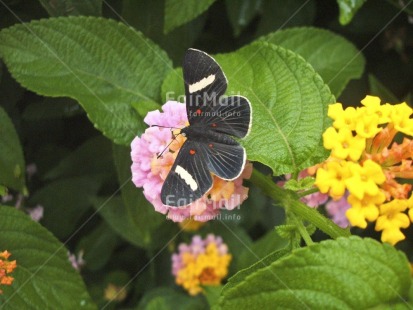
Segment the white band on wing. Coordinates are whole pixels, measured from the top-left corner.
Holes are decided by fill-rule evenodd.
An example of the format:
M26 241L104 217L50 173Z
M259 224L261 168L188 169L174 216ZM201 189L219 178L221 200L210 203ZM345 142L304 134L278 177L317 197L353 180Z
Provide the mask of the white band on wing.
M212 74L207 77L193 84L189 85L189 93L193 93L203 89L213 83L215 79L215 75L213 74Z
M196 182L190 174L182 167L178 165L177 165L175 169L175 172L185 181L187 185L189 185L192 191L196 191L198 188L198 186Z

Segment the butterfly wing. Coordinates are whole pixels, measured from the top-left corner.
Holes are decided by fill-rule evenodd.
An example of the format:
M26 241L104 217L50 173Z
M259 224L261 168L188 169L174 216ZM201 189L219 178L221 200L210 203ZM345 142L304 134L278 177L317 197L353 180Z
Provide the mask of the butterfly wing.
M227 86L227 80L219 64L210 56L204 52L194 49L188 49L185 55L183 63L183 73L185 85L186 105L188 120L191 125L198 120L197 116L202 108L213 104L217 105L219 98L225 93Z
M165 181L161 190L161 200L163 204L175 207L184 206L189 204L203 196L212 186L212 178L208 166L208 160L203 147L198 142L187 140L182 146L174 163Z
M231 138L218 133L214 133L216 139L212 139L213 141L198 143L203 146L203 151L208 159L208 169L213 173L219 177L226 180L232 180L238 177L242 172L244 168L246 160L246 153L244 148L237 142Z
M213 131L229 135L239 138L243 138L248 135L251 127L252 120L251 105L247 98L240 96L232 96L228 97L221 97L219 105L207 107L204 113L205 117L201 112L199 122L205 124L206 127Z

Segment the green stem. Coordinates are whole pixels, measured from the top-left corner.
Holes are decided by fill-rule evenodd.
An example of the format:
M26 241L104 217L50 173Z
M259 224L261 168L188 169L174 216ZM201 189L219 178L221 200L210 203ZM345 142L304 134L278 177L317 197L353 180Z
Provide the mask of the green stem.
M295 224L300 234L307 246L314 244L310 236L301 219L295 217Z
M298 197L301 198L311 194L315 193L319 191L317 188L311 188L311 189L297 193Z
M332 221L321 214L315 209L309 207L300 201L296 194L292 191L286 190L276 185L271 178L267 177L260 172L254 169L251 178L252 183L253 183L262 189L264 193L284 207L288 209L303 220L305 220L311 223L331 237L335 239L339 237L347 237L351 235L349 231L338 226Z

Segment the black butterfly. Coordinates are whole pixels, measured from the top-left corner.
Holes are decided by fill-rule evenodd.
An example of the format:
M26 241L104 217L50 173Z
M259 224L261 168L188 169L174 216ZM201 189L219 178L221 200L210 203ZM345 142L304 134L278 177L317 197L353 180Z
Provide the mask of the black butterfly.
M227 87L227 80L221 68L215 60L204 52L194 49L189 49L185 55L183 63L183 73L185 85L186 107L188 119L190 125L182 129L179 133L187 138L181 148L161 190L161 199L163 204L174 207L185 206L200 198L212 187L213 180L211 174L212 173L225 180L233 180L241 175L246 161L246 153L244 148L230 136L242 138L248 135L252 120L251 105L247 98L239 96L222 97Z

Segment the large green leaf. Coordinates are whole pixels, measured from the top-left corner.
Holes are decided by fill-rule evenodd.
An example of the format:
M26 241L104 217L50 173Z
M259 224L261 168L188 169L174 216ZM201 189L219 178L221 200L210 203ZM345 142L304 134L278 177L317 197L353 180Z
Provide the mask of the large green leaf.
M52 1L48 0L39 0L42 5L47 11L51 16L56 16L79 15L83 15L100 16L102 12L102 0L56 0Z
M11 286L0 286L4 293L0 295L0 308L10 309L95 309L81 278L69 262L67 249L49 232L39 224L33 221L22 212L10 207L0 206L0 224L1 228L0 251L8 250L12 255L10 260L16 260L17 266L12 275L15 279Z
M340 13L339 20L341 25L345 25L349 23L350 23L354 16L366 1L367 0L337 0L337 1L339 8Z
M43 101L30 103L25 109L22 117L26 120L33 121L67 118L81 114L85 112L79 105L76 101L66 97L61 98L46 98Z
M247 268L240 270L233 276L229 279L227 283L223 288L223 292L232 288L243 282L247 276L256 272L260 269L267 267L279 259L289 254L292 250L288 247L282 248L284 249L274 251L263 258L259 260Z
M233 53L225 55L219 55L215 58L221 64L230 84L226 94L240 94L245 96L251 101L253 113L252 129L250 134L242 143L246 147L248 158L253 161L258 161L272 168L275 174L279 175L301 170L324 160L327 154L322 145L322 134L329 123L327 116L327 105L334 102L334 98L320 77L304 59L292 52L265 42L256 42Z
M96 127L116 143L127 144L142 130L142 116L130 104L142 101L159 101L159 89L166 74L171 68L171 62L164 52L141 34L124 25L108 19L85 17L61 17L21 24L0 31L0 53L9 69L18 82L27 88L42 95L55 97L67 96L79 101Z
M53 179L65 177L72 177L90 175L102 175L102 179L105 176L111 176L114 172L114 168L112 154L112 147L109 140L102 136L97 136L89 139L66 157L61 160L58 165L52 168L44 177L48 179Z
M350 80L360 78L364 70L365 61L361 52L351 43L342 37L326 30L308 27L294 28L275 32L263 37L260 39L291 50L303 57L308 62L312 65L315 70L323 79L328 86L337 99Z
M103 180L94 176L82 176L57 180L48 184L36 192L29 199L31 205L40 204L45 208L44 215L41 222L55 235L61 239L68 237L79 223L79 221L85 213L92 205L90 201L97 193Z
M95 271L100 269L107 264L113 254L114 251L119 244L119 238L111 228L103 221L96 227L96 228L87 235L82 238L77 245L78 253L82 252L84 254L83 257L86 263L85 267L89 270Z
M22 150L19 139L12 122L2 107L0 107L0 184L22 192L26 192L25 185L25 163Z
M190 21L198 16L208 9L216 0L165 0L165 13L164 32L167 33L179 26L184 24L189 21Z
M247 309L256 308L267 309L276 306L280 308L297 309L307 308L314 309L324 309L328 308L343 309L363 309L383 306L390 308L392 303L401 303L407 297L411 283L409 264L404 254L389 245L380 243L371 239L362 239L358 237L352 237L326 241L297 250L290 255L277 260L267 267L262 268L250 274L228 289L224 289L220 303L221 309Z

